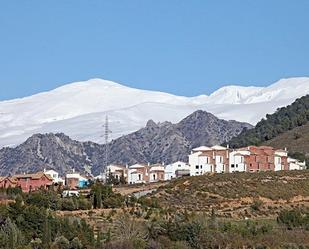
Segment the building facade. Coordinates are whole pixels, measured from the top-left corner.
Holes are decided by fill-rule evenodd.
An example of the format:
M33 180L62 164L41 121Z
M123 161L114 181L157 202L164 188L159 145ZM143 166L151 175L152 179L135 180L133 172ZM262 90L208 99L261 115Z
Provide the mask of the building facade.
M165 173L164 180L171 180L175 178L181 177L182 176L186 176L190 175L190 167L187 163L180 161L178 161L176 162L165 166Z
M165 167L163 165L159 164L153 164L155 165L148 166L149 176L149 180L150 184L152 182L164 181L165 173Z
M44 172L45 174L50 176L53 180L53 183L56 185L64 185L65 183L64 178L63 180L60 176L59 178L59 173L57 171L53 170L44 170Z
M110 176L112 176L118 181L120 181L122 177L124 181L127 182L128 175L128 171L127 167L123 165L119 165L111 164L112 165L108 165L104 173L103 177L103 181L105 181L106 182Z
M202 175L206 173L220 173L229 172L229 148L216 145L211 147L203 146L193 149L189 156L190 174L191 176Z
M142 164L133 164L135 165L131 165L128 169L128 183L130 184L134 184L145 183L149 181L149 170L148 165Z
M49 187L53 185L53 179L48 175L47 175L43 172L37 172L39 173L29 174L25 174L15 175L12 177L16 182L16 186L21 188L23 192L35 191L42 188L44 189L48 189Z
M229 171L232 172L249 172L270 171L289 170L288 161L288 152L285 150L277 150L272 147L268 146L248 146L248 147L237 149L230 152L230 156Z
M14 178L10 177L0 177L0 188L15 188L17 186L17 182Z
M304 162L300 162L299 160L288 157L288 160L289 170L302 170L306 169L306 163Z

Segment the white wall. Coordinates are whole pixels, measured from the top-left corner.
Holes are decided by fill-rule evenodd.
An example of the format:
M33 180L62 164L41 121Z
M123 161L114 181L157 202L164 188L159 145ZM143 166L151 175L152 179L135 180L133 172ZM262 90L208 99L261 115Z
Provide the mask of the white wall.
M215 169L216 173L223 173L224 171L224 167L223 160L224 160L223 156L217 156L219 155L215 156L215 161L216 167Z
M246 167L245 163L244 158L245 155L249 153L245 152L235 151L231 151L229 157L229 172L244 172L246 171ZM231 166L234 165L234 167Z
M142 172L136 171L136 169L129 169L128 174L128 183L131 184L143 183L145 182L144 180L144 176Z
M297 159L289 158L288 159L289 170L299 170L306 169L306 165L305 162L299 162Z
M278 171L283 170L281 158L280 156L275 156L274 159L275 171Z
M190 174L192 176L201 175L206 173L207 172L212 172L213 170L213 165L209 164L210 160L210 158L208 158L205 156L200 156L201 154L201 152L197 152L190 155L189 156Z
M190 170L190 166L184 162L179 161L168 165L166 165L165 170L165 180L172 180L170 179L176 178L176 171L179 170Z

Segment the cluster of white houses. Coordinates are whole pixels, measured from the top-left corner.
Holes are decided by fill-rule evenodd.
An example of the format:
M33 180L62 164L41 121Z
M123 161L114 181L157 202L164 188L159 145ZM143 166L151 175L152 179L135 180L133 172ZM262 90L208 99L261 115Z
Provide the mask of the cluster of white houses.
M122 178L129 184L148 183L160 181L169 180L183 176L191 176L202 175L206 173L221 173L244 172L274 171L287 170L301 170L306 168L305 162L301 162L295 159L288 157L288 153L286 149L282 150L278 150L268 146L250 146L233 150L226 147L216 145L211 147L203 146L193 149L189 157L189 163L179 161L168 165L160 164L156 164L152 165L148 164L135 164L130 166L116 165L113 164L108 166L103 176L103 180L107 179L109 176L113 176L116 180Z
M11 176L0 177L0 188L19 187L25 192L36 190L40 188L47 188L55 186L66 187L70 189L77 189L87 187L91 180L99 179L106 180L111 177L117 180L121 180L125 183L131 184L150 183L160 181L165 181L184 176L193 176L202 175L206 173L222 173L245 172L273 171L288 170L301 170L306 168L305 163L289 157L286 149L282 150L278 150L268 146L250 146L232 150L227 147L217 146L210 147L202 146L192 150L187 163L179 161L168 165L160 164L135 164L130 166L116 165L113 164L108 166L105 173L93 179L91 175L85 176L75 172L66 174L62 179L57 172L53 170L49 170L32 174L23 174Z

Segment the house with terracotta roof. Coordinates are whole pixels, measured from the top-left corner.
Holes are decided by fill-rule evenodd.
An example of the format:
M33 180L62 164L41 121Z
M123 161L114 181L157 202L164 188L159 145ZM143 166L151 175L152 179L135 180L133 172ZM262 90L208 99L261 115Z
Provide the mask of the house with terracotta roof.
M36 172L38 173L28 174L23 174L15 175L11 178L16 181L16 186L22 187L21 188L23 192L35 191L41 188L46 189L53 185L53 181L52 177L48 175L43 172Z
M0 188L13 188L17 186L17 182L14 178L10 177L0 177Z

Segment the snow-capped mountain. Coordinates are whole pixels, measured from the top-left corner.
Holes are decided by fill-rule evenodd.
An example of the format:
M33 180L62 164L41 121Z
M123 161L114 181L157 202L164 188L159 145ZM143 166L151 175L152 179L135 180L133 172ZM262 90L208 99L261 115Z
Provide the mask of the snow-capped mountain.
M309 78L291 78L281 80L267 87L252 87L230 86L224 87L209 95L202 95L195 97L183 97L161 92L149 91L131 88L113 82L100 79L92 79L87 81L68 84L51 91L38 94L28 97L0 102L0 147L17 145L34 133L63 132L75 139L83 141L90 140L96 142L102 142L103 125L105 121L105 116L108 115L112 132L111 137L115 138L137 130L145 125L149 119L159 122L168 121L177 122L196 110L205 110L212 113L218 117L228 120L235 120L254 124L268 113L272 113L279 107L290 104L298 97L309 94Z

